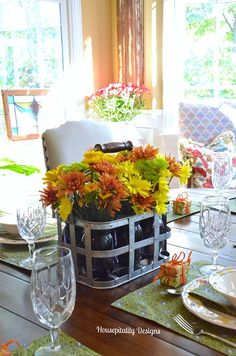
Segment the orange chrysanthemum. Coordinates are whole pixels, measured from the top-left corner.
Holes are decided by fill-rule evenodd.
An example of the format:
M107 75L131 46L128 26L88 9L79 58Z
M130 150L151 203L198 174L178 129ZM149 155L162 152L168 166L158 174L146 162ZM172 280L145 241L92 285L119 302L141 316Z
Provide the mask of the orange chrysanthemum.
M57 189L58 189L57 197L61 197L60 196L72 194L76 192L82 192L84 188L85 183L89 181L89 178L82 172L69 172L61 174L58 178L59 182Z
M101 161L99 162L98 162L94 164L93 165L93 169L99 173L107 173L111 175L115 174L116 172L116 168L109 162L105 161Z
M130 152L126 151L121 152L117 153L116 157L116 161L118 162L122 162L127 161L130 159Z
M54 187L50 185L48 185L46 189L45 187L41 192L40 190L41 196L41 200L44 206L48 206L53 205L57 202L57 193Z
M99 208L101 209L105 209L112 215L110 216L114 216L115 212L120 210L121 208L121 201L126 198L128 194L127 193L122 183L116 178L106 173L103 173L99 179L100 183L100 188L99 197L101 198L99 202Z
M136 206L138 210L145 211L151 211L153 208L155 201L153 197L152 196L144 197L138 194L132 196L131 202L133 206Z
M180 163L177 162L175 158L176 157L171 157L170 155L166 155L165 158L167 160L168 164L168 168L172 174L176 177L178 177L180 175L181 171L181 167Z
M133 150L131 152L129 157L130 161L136 162L137 160L142 159L150 160L155 158L157 155L159 151L158 149L150 145L147 145L145 148L141 146L139 147L133 148Z

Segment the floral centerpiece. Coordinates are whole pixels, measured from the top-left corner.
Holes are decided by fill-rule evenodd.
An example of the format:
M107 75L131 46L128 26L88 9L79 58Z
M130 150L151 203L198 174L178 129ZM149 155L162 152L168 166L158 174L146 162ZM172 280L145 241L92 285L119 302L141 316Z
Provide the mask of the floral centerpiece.
M128 216L152 211L156 211L160 215L166 213L166 202L168 201L169 183L173 177L177 177L180 181L184 185L191 173L191 169L188 160L183 165L170 156L164 156L160 154L158 149L148 145L145 147L136 147L131 151L126 150L115 154L105 153L100 151L90 150L85 152L83 160L79 163L75 163L68 165L60 165L55 169L46 172L44 179L46 186L41 193L41 197L42 201L45 206L50 206L59 213L59 216L65 221L71 217L91 221L109 221Z
M89 108L99 116L104 119L113 122L124 121L128 121L137 115L144 106L144 94L149 92L149 90L143 86L137 86L131 83L126 84L122 83L112 83L105 87L98 90L92 95L88 98L88 104Z

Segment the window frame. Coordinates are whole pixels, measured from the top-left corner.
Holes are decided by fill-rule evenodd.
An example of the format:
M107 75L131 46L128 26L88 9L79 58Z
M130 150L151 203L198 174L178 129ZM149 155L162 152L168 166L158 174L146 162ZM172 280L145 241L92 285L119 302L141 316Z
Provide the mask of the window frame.
M81 0L38 0L42 2L45 1L52 3L58 4L59 8L61 23L61 37L62 59L62 71L59 80L63 80L70 75L71 70L73 69L73 78L78 78L78 82L82 75L83 51L82 17L82 13ZM26 135L26 137L17 136L19 138L13 137L10 125L10 122L3 113L3 124L5 121L5 131L8 138L14 140L38 138L40 135ZM63 111L63 117L65 121L71 118L71 107L65 107ZM80 106L83 111L84 108L84 99L82 95L81 96L75 105ZM9 108L7 108L6 99L5 100L3 111L6 113ZM54 85L46 89L48 94L52 88L53 92ZM16 88L18 89L16 85L13 89L4 88L4 85L1 90L12 90ZM21 90L33 90L33 88L21 88ZM59 120L58 125L62 122Z

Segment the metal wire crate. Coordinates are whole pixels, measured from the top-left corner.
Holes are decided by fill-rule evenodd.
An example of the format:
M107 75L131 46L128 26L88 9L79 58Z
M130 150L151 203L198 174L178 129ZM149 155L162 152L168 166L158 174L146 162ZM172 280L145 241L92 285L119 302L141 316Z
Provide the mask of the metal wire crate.
M136 215L113 221L106 222L72 221L64 226L58 218L59 244L70 248L73 256L77 281L88 286L95 288L112 288L127 282L156 269L169 258L169 254L167 250L167 239L171 236L170 228L167 227L165 214L161 219L156 213L146 213L141 215Z

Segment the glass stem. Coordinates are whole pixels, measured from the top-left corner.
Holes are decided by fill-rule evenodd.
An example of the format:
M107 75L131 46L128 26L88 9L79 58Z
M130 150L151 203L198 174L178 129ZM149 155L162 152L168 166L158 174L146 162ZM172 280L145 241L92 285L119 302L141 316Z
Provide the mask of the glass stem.
M54 329L50 329L50 334L52 345L52 349L57 350L59 346L59 328L52 328Z
M213 252L212 257L212 264L216 270L217 263L216 265L218 254L217 252Z
M33 254L33 253L35 250L35 243L29 243L28 246L29 252L29 256L32 260Z

